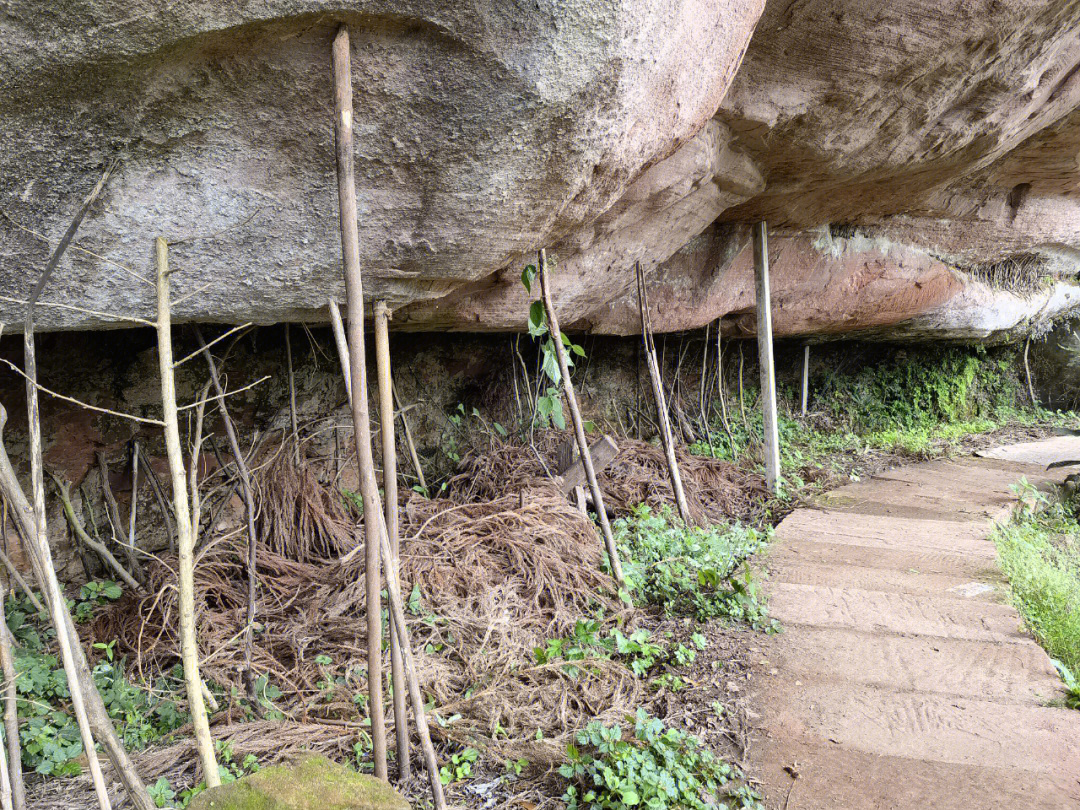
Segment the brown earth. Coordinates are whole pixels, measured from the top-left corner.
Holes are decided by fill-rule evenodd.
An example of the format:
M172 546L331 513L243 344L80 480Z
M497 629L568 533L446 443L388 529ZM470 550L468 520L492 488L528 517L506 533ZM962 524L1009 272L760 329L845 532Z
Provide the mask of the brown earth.
M891 810L905 808L1063 808L1080 806L1080 713L1047 705L1061 694L1061 686L1047 655L1024 630L1019 615L1005 600L1006 588L989 535L993 520L1006 519L1015 501L1008 488L1023 475L1036 484L1062 477L1044 473L1048 452L1071 452L1059 438L1024 448L1023 462L999 458L965 458L928 462L835 490L813 507L796 510L781 523L770 559L772 611L787 629L764 646L755 701L762 713L751 750L752 768L766 791L767 806L776 810Z

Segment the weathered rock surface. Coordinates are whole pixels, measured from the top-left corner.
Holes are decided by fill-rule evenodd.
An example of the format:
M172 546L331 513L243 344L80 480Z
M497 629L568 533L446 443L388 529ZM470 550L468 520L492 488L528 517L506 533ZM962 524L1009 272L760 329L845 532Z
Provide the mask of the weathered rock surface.
M1003 338L1040 328L1077 303L1070 285L1080 263L1080 6L1066 0L802 0L542 2L530 7L493 3L268 0L252 6L96 2L54 9L12 0L0 34L0 181L1 321L20 321L19 305L49 248L21 225L55 239L110 155L125 162L78 239L56 276L46 300L97 312L48 307L40 313L45 328L82 328L121 323L107 313L149 315L153 291L124 268L147 275L153 235L175 239L176 289L201 291L178 307L177 320L323 320L326 298L341 295L327 49L336 24L347 20L352 28L362 261L368 295L392 302L397 329L520 330L528 305L519 270L542 245L558 262L555 293L567 326L617 334L636 330L636 302L626 299L637 260L651 276L659 330L691 329L722 315L735 333L745 332L753 311L745 235L748 223L765 217L774 228L774 279L779 334L874 334L894 337ZM1023 293L985 282L1012 262L1052 279ZM843 237L823 247L821 235L829 225Z
M342 295L332 134L330 40L340 20L352 28L357 171L362 262L367 292L397 305L436 298L519 262L531 250L576 233L599 260L622 250L590 224L606 211L612 229L621 217L609 211L645 167L666 157L708 125L732 78L765 0L626 0L508 3L269 0L255 4L100 2L44 8L36 1L6 3L0 37L0 206L8 215L0 229L0 249L6 257L0 293L19 300L48 255L48 244L14 222L56 239L109 158L120 155L125 163L81 231L78 245L98 256L72 250L49 289L49 300L105 312L148 315L154 292L119 265L147 274L155 234L175 240L176 289L200 292L178 308L178 319L261 320L319 317L329 297ZM40 319L44 327L84 327L116 322L113 318L51 307ZM623 220L642 218L632 197L622 201ZM21 320L14 305L5 300L0 321ZM704 204L713 216L725 207L714 200Z
M998 341L1033 332L1045 332L1052 320L1080 308L1080 285L1052 278L1053 265L1033 260L988 271L962 268L934 256L924 248L860 234L833 236L827 228L815 232L774 235L769 244L774 333L778 336L873 337ZM672 330L694 329L721 317L725 334L751 338L756 331L755 289L752 254L747 229L720 224L711 228L662 265L656 273L650 300L657 318ZM632 292L592 312L585 322L592 331L629 335L640 330L636 294Z

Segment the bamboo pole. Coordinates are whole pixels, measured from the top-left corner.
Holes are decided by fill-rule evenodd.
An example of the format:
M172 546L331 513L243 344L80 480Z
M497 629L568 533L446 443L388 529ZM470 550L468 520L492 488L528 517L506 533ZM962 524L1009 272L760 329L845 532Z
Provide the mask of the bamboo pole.
M764 430L766 483L769 491L775 493L780 473L780 460L774 368L767 234L767 224L763 220L753 225L753 250L756 285L756 313L758 350Z
M53 474L53 479L62 504L63 511L69 523L77 538L85 545L98 554L100 558L130 590L137 592L141 590L141 586L116 558L106 546L89 535L85 528L75 516L70 496L68 484L64 482Z
M664 450L675 500L681 518L684 524L691 525L691 518L675 454L674 440L672 436L668 410L657 360L643 270L638 262L636 269L639 307L642 327L643 342L649 374L657 409L661 440Z
M9 772L8 761L8 754L6 748L0 747L0 807L3 810L14 810L13 803L13 789Z
M337 302L331 298L328 304L333 332L340 362L347 396L351 406L352 394L350 363L350 355L343 322Z
M6 623L5 607L7 595L6 583L0 577L0 670L3 676L4 725L6 737L9 768L8 780L10 785L13 810L26 810L25 788L21 762L21 752L15 680L17 676L12 653L12 638Z
M802 369L801 390L801 416L806 417L808 408L808 390L809 372L810 346L808 342L804 346L804 353Z
M342 370L345 388L350 404L352 396L349 363L349 351L343 323L338 305L335 301L329 300L329 309L333 333ZM420 488L427 492L427 484L412 435L411 429L406 412L403 408L391 374L391 388L395 406L400 416L410 460L415 472Z
M96 456L102 481L102 488L105 506L106 516L113 533L114 541L123 549L129 573L140 583L145 579L135 553L134 546L127 542L127 534L124 530L119 507L110 483L110 472L105 455L102 451L97 451Z
M136 550L136 530L137 512L139 460L139 445L137 437L133 442L132 457L132 491L129 512L128 545L132 550Z
M165 428L164 432L172 482L174 510L178 542L179 615L181 654L188 702L204 779L208 787L218 787L221 782L208 721L199 669L194 607L194 538L178 424L172 347L169 291L168 246L164 237L157 237L156 243L157 287L157 338Z
M387 778L385 726L382 687L379 523L373 518L382 511L374 473L370 429L364 327L364 301L359 252L352 127L353 106L349 31L343 24L335 36L332 48L334 84L336 160L339 197L340 228L346 288L350 369L353 392L351 407L364 513L365 555L365 583L367 595L367 624L369 703L375 776L382 779Z
M391 629L402 651L403 666L409 699L413 705L414 717L433 796L435 810L444 810L446 806L439 774L438 766L431 740L413 658L404 616L399 576L394 556L389 553L389 542L384 516L379 511L379 541L383 559L389 561L386 570L388 601L390 606L390 614L393 619ZM337 340L347 392L351 390L349 379L350 352L342 329L341 340ZM331 305L332 318L337 306ZM336 323L341 326L340 314ZM353 551L344 558L349 558Z
M389 347L388 322L392 315L384 300L374 304L375 338L381 432L381 440L385 518L390 548L395 561L399 553L399 526L397 484L397 461L395 419ZM399 779L403 782L411 778L411 770L405 688L401 648L395 630L391 626L391 680L393 691L393 706ZM396 621L391 611L390 622Z
M255 700L254 689L254 675L252 661L257 579L256 569L257 561L257 534L254 521L256 512L250 475L238 438L234 423L226 406L224 392L216 364L199 328L195 327L196 338L205 356L212 385L218 400L218 405L224 425L231 452L234 457L241 484L241 492L245 506L248 543L246 562L246 570L248 589L248 601L244 631L245 683L250 699Z
M430 736L430 730L426 720L423 696L420 689L416 666L404 618L404 606L396 560L391 550L383 516L379 512L379 539L386 570L387 590L390 613L393 618L391 626L402 652L404 669L415 721L428 775L435 810L443 810L447 808L439 772L438 763Z
M584 429L584 425L570 376L568 363L551 294L550 285L546 264L546 252L542 248L538 254L537 268L541 283L541 294L561 376L563 391L569 407L577 445L601 528L613 575L619 588L624 588L625 582L620 560L597 479Z
M427 485L422 467L419 458L414 441L406 412L402 407L393 379L391 377L391 384L393 395L397 409L400 414L407 447L412 465L416 474L419 485L427 494ZM516 371L515 373L515 383L516 381Z
M294 464L299 465L300 459L300 454L297 413L295 384L291 343L291 332L290 323L285 323L284 330L287 366L287 376L289 395L289 409L292 434L291 439L293 447Z

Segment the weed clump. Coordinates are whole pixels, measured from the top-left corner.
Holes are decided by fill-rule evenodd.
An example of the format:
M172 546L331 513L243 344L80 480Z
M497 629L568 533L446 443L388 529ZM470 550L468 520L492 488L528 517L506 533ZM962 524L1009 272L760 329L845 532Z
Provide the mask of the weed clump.
M657 514L647 504L636 506L628 518L617 520L613 527L616 541L620 548L628 590L638 604L659 606L669 615L689 615L701 621L717 617L746 621L758 626L765 620L765 612L757 584L748 569L742 570L742 563L766 544L771 535L771 529L760 530L734 523L705 527L686 526L673 515L669 507L663 507Z
M621 726L606 726L599 722L590 723L567 748L567 760L558 771L569 783L563 798L569 810L622 810L633 807L647 807L653 810L721 810L738 808L757 810L762 807L759 796L747 786L738 784L743 775L733 766L717 758L696 738L679 730L666 727L662 721L639 709L634 720L633 737L625 741Z
M1015 604L1038 641L1069 675L1065 677L1067 683L1075 673L1080 673L1080 520L1062 500L1048 497L1023 480L1015 487L1024 502L1011 522L998 527L993 535L1002 567L1009 579ZM1080 704L1080 689L1072 697Z

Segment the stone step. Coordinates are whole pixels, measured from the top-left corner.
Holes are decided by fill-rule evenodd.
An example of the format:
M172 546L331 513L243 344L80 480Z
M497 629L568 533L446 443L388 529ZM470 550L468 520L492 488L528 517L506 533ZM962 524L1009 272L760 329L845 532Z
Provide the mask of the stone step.
M818 503L828 507L857 512L871 505L894 505L922 513L931 512L945 514L984 516L994 519L1011 512L1013 499L1003 495L996 495L991 492L970 491L943 484L939 486L927 486L900 481L876 479L870 482L847 485L820 496Z
M969 554L990 561L996 560L996 547L988 538L990 530L988 525L970 523L971 530L956 530L952 522L928 521L910 521L907 527L897 525L893 520L887 526L860 524L850 521L836 521L831 513L812 520L789 522L785 520L777 530L777 539L787 541L794 540L828 542L838 544L849 544L882 549L898 549Z
M1003 769L1014 768L1049 774L1080 774L1080 712L1071 709L1034 706L851 685L839 690L832 681L808 681L800 688L787 687L784 702L769 701L766 692L762 704L772 736L789 735L864 753L962 765Z
M990 768L863 753L840 748L833 744L786 739L769 741L757 758L761 765L758 773L769 810L1067 810L1080 807L1080 775L1065 773L1049 774L1026 771L1020 763L1006 768ZM795 780L785 769L793 766L799 776Z
M870 634L845 629L808 627L791 634L772 656L771 663L792 680L850 682L900 692L919 692L959 697L976 695L986 700L1040 706L1064 696L1061 681L1045 654L1033 641L1027 644L998 643L929 637Z
M897 547L887 548L850 542L829 542L800 538L774 544L764 559L766 566L776 573L777 578L788 576L791 570L809 564L844 566L914 572L993 582L1002 581L1002 575L993 554L982 546L976 555L918 547Z
M854 583L861 589L930 596L940 596L998 602L1007 601L1008 588L1005 578L998 571L985 578L973 578L969 575L937 574L910 567L905 569L874 567L867 568L804 561L798 565L786 566L774 581L792 584L839 587Z
M846 628L868 633L887 633L1010 643L1028 642L1017 613L1008 605L958 598L924 597L854 588L813 586L775 582L770 585L769 611L771 615L785 625Z

